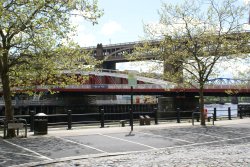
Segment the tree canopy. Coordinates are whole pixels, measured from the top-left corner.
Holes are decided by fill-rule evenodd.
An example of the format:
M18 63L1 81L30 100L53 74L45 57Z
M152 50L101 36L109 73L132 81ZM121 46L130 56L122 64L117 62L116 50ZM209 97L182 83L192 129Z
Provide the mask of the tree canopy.
M159 10L160 20L157 26L145 25L145 29L148 39L156 39L160 42L156 44L150 44L150 41L142 46L137 47L135 50L139 52L143 50L156 55L156 59L164 61L164 79L180 84L191 85L199 90L201 119L201 124L205 126L204 105L204 97L203 92L205 84L211 76L216 75L215 66L219 61L219 60L237 56L241 54L249 51L249 47L248 43L250 35L249 32L243 31L244 20L241 19L245 17L246 10L245 6L241 6L238 0L208 0L204 1L196 0L186 0L180 4L173 4L163 3L160 12Z
M61 74L63 70L72 70L87 69L83 64L88 65L87 68L94 66L96 62L87 52L82 49L72 41L72 37L74 34L75 27L71 24L70 19L71 17L78 16L95 24L97 23L97 19L101 17L103 13L102 10L98 9L98 0L64 0L60 1L56 0L8 0L0 2L0 58L0 74L3 93L5 104L5 115L7 120L13 119L13 112L11 102L11 88L21 86L30 86L35 84L39 85L50 84L58 84L57 76ZM68 82L73 82L74 78L60 81L62 85Z

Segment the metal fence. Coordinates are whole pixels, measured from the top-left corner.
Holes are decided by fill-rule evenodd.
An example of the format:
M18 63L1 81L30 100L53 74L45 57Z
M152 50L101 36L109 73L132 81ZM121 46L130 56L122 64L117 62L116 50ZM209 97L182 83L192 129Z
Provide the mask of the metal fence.
M95 124L96 126L100 125L100 127L105 127L106 124L113 124L117 123L126 122L130 123L131 119L131 113L128 111L116 113L116 112L105 111L105 108L100 108L99 112L93 113L73 114L71 110L69 110L63 114L50 114L46 115L46 118L48 127L57 126L59 125L64 126L70 129L75 125ZM199 110L197 109L193 111L182 111L178 107L176 111L163 112L159 112L156 108L152 108L152 110L136 112L136 111L132 112L132 117L134 121L140 123L140 116L149 116L151 120L154 124L158 124L159 121L163 121L170 120L180 123L185 120L193 120L195 115L198 115L195 118L198 122L199 121ZM230 106L228 109L223 111L226 115L221 115L218 117L217 114L218 110L214 107L214 112L206 115L208 122L211 118L213 121L217 121L219 117L230 120L233 118L238 117L243 120L243 116L247 116L243 110L239 108L237 116L232 117L231 112ZM34 123L36 116L34 112L30 112L30 115L14 115L15 119L24 119L27 121L27 125L30 127L30 131L34 131ZM4 116L0 116L0 120L5 118Z

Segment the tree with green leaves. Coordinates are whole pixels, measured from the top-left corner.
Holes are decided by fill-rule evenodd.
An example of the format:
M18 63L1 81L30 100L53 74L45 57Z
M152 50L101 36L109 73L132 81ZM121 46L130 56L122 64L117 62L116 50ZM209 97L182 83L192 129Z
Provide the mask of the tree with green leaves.
M27 88L36 85L65 85L76 80L73 74L72 70L77 70L92 67L95 62L86 51L84 51L77 45L72 42L72 38L74 34L75 27L71 23L71 17L77 16L96 24L98 19L103 15L102 10L98 9L97 0L90 1L86 0L64 0L60 1L56 0L6 0L0 2L0 60L0 67L1 87L5 104L5 117L7 121L12 120L14 117L11 97L15 90L22 88L28 90ZM15 134L13 130L8 130L8 137L13 137ZM83 64L88 65L83 67Z
M215 65L220 61L224 59L224 61L231 57L235 57L249 51L248 41L250 36L248 32L243 32L243 20L246 9L238 0L207 0L203 1L197 0L186 0L180 4L173 4L163 3L160 12L159 10L160 22L155 26L145 25L146 34L152 39L156 39L160 41L156 44L150 44L150 41L143 45L136 48L134 52L148 52L156 55L155 59L162 60L164 65L164 78L173 82L175 82L180 86L185 88L189 86L198 89L199 94L201 125L205 125L204 98L204 90L206 82L213 76L216 76Z

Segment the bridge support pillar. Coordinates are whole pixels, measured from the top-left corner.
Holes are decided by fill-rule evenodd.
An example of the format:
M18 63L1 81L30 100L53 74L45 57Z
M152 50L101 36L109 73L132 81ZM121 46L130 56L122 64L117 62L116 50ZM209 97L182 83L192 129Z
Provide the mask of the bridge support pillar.
M112 61L104 61L103 63L98 66L98 68L108 69L115 70L116 70L116 62ZM97 44L96 54L96 58L99 60L104 60L104 56L103 47L101 43L99 44Z
M104 59L103 48L102 44L100 43L101 44L97 44L96 54L96 58L99 60L103 60Z

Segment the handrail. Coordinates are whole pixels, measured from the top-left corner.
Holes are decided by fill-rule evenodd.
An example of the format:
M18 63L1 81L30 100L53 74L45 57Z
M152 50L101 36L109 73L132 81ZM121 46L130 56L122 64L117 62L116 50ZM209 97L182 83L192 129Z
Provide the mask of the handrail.
M130 89L131 87L127 84L85 84L81 85L69 85L62 87L52 85L40 86L36 86L36 89L56 89L60 88L73 89L93 89L95 85L104 85L106 86L105 89ZM167 89L172 88L170 84L170 87L167 86L169 85L160 84L136 84L138 85L134 86L134 89Z
M236 89L240 87L241 88L250 88L250 80L239 79L221 78L213 78L215 79L210 79L205 85L205 89ZM116 76L124 78L128 78L128 76L127 75L131 72L129 71L124 71L108 69L95 69L94 71L86 72L79 72L82 74L86 74L105 75ZM171 84L175 87L177 88L178 86L174 83L168 81L162 80L160 75L156 75L155 77L146 77L142 74L138 72L136 73L138 80L140 80L145 81L150 83ZM182 88L198 88L198 84L193 83L194 86L186 86Z
M129 113L128 109L124 111L120 112L110 112L110 110L104 110L106 111L105 113L103 108L99 112L89 113L82 113L78 114L78 113L74 114L70 113L54 114L49 114L47 115L48 121L49 119L48 125L58 125L60 124L67 125L67 123L69 128L73 124L91 123L103 123L103 128L104 126L104 122L111 121L117 121L127 119L125 115L129 116L130 111ZM155 118L155 124L159 123L158 122L158 118L159 120L165 119L163 120L177 120L177 124L181 122L180 119L190 119L190 116L192 116L192 125L194 125L194 121L196 114L200 119L200 112L193 112L188 110L186 111L178 109L175 111L161 112L156 109L158 108L152 108L149 110L134 110L133 113L135 116L140 115L149 115ZM16 115L14 120L19 120L17 119L16 118L22 118L20 117L26 118L31 128L32 126L32 120L36 119L30 115ZM218 116L222 118L224 115L217 115L215 111L214 110L214 113L208 112L207 118L212 118L213 124L214 126L214 121L216 121L216 116ZM231 109L228 109L228 120L231 120ZM83 119L76 119L73 122L71 118L81 118L79 117L83 118ZM4 120L5 116L0 116L0 120ZM84 118L88 118L89 117L81 117L82 116L89 116L90 119L86 119ZM160 118L156 115L161 115L162 117ZM4 121L0 122L0 123L4 124ZM60 119L54 119L54 117L55 117ZM121 117L119 116L114 116L117 115L121 115ZM241 110L240 112L239 110L240 114L242 114ZM240 117L242 120L242 115ZM221 110L216 110L216 111L220 111ZM26 120L24 119L19 119L22 120Z
M157 78L152 78L141 76L140 77L141 73L137 73L137 79L146 83L151 83L149 84L137 84L136 88L139 89L198 89L199 85L197 83L191 84L194 86L189 86L185 85L185 86L178 85L172 82L162 80L162 79L157 76ZM215 84L211 84L211 82L209 81L224 80L222 79L231 81L227 78L218 78L216 79L212 79L207 82L204 87L204 89L223 89L227 90L234 89L238 90L241 89L250 89L250 81L246 80L237 79L233 79L231 80L236 81L238 82L219 83L215 82ZM93 74L94 75L98 75L102 76L107 75L115 77L125 78L128 79L128 77L129 71L124 71L105 69L97 69L93 71L80 71L74 72L78 74L89 75ZM14 90L24 90L28 88L31 89L55 89L62 88L71 89L75 88L86 89L92 89L94 88L90 86L96 84L84 84L80 85L68 85L61 87L63 86L55 85L39 85L27 87L16 87L11 89ZM101 84L104 85L108 85L107 89L128 89L128 84ZM65 69L64 73L70 73L70 71L66 70ZM241 82L237 81L242 81L242 84Z

